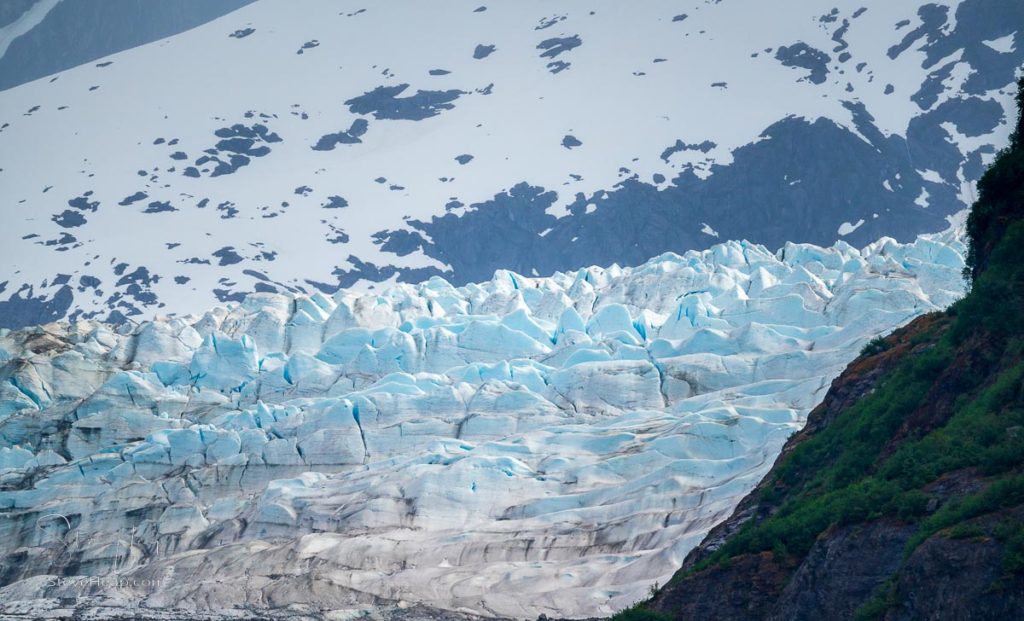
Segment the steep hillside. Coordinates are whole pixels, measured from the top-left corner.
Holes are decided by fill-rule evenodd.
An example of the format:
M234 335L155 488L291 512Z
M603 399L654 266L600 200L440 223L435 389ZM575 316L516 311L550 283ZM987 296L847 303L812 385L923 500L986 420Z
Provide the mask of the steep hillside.
M1010 144L984 176L968 222L970 294L944 312L924 316L885 338L873 341L833 384L823 403L810 414L807 426L786 444L770 473L727 521L717 527L687 558L680 572L649 602L615 617L619 619L1014 619L1024 613L1024 281L1024 133L1019 122ZM1024 109L1024 79L1017 100Z

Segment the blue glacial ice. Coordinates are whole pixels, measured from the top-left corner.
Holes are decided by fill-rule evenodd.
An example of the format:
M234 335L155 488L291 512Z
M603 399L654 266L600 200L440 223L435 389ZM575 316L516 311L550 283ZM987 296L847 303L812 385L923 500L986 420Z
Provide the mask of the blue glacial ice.
M354 610L388 599L510 617L605 615L642 597L653 582L665 582L688 552L766 474L786 438L800 427L832 380L869 340L961 296L964 243L952 230L902 245L886 238L863 249L789 244L776 252L744 242L725 242L705 251L662 255L634 268L590 268L539 279L499 270L490 281L457 288L439 278L371 293L300 296L261 293L199 316L167 317L117 328L84 321L0 332L0 435L0 504L5 510L0 555L28 571L106 574L163 580L156 590L112 594L153 608L228 609L237 601L259 606L303 603L314 588L328 608ZM0 592L7 602L55 596L41 576L26 574ZM66 516L59 538L67 551L55 556L52 528L38 528L39 515ZM301 584L279 578L302 575Z

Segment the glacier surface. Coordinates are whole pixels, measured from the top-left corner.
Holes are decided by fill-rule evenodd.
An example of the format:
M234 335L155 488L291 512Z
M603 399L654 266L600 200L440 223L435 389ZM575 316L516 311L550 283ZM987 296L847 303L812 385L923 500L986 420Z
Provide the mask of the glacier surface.
M962 294L963 241L955 229L904 244L885 238L864 248L789 244L774 253L761 246L731 240L704 251L661 255L635 268L590 268L536 279L501 270L490 281L456 288L440 278L375 292L302 295L252 294L237 306L116 327L84 320L0 333L0 562L3 566L0 613L48 610L77 595L111 606L194 615L307 606L345 618L390 605L421 605L488 616L514 617L606 615L643 597L654 582L664 583L688 552L754 486L836 376L868 340L926 312L944 308Z

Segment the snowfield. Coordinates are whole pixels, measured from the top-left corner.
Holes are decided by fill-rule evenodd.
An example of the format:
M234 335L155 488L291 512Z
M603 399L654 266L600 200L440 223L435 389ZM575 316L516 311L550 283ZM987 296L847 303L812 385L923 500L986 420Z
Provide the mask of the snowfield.
M0 332L0 515L0 558L8 585L0 590L0 613L52 610L63 598L86 594L123 612L145 608L163 614L238 614L239 607L266 612L300 605L342 618L412 603L487 616L515 617L607 615L644 597L652 583L667 581L685 555L760 479L838 374L868 340L926 312L944 308L962 294L963 241L955 228L904 245L887 238L865 247L788 244L775 253L755 244L730 241L700 252L658 256L635 268L590 268L536 279L501 270L489 281L456 288L440 278L366 293L295 295L254 293L237 306L116 327L88 321ZM120 578L122 585L54 583L57 575Z
M422 282L438 275L458 285L488 280L498 268L538 277L594 265L638 265L666 251L702 250L725 239L747 239L774 249L789 241L829 246L839 239L860 247L886 235L902 242L946 228L946 218L972 202L973 185L1006 137L1015 72L1024 64L1024 4L1013 0L939 0L933 3L856 0L797 2L666 0L625 3L606 0L426 1L303 0L301 10L283 0L260 0L196 28L0 92L0 327L18 328L59 319L142 320L239 301L251 291L303 295ZM26 17L0 31L0 43L35 24L74 10L73 3L37 2Z

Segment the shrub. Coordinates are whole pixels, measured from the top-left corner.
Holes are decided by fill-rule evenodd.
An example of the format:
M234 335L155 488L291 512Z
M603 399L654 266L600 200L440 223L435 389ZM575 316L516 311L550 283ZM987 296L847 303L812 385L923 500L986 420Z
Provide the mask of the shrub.
M639 604L637 604L614 615L609 621L672 621L672 617L663 613L651 610Z
M861 349L860 354L862 356L872 356L880 354L888 349L888 345L884 337L878 336L870 341Z

